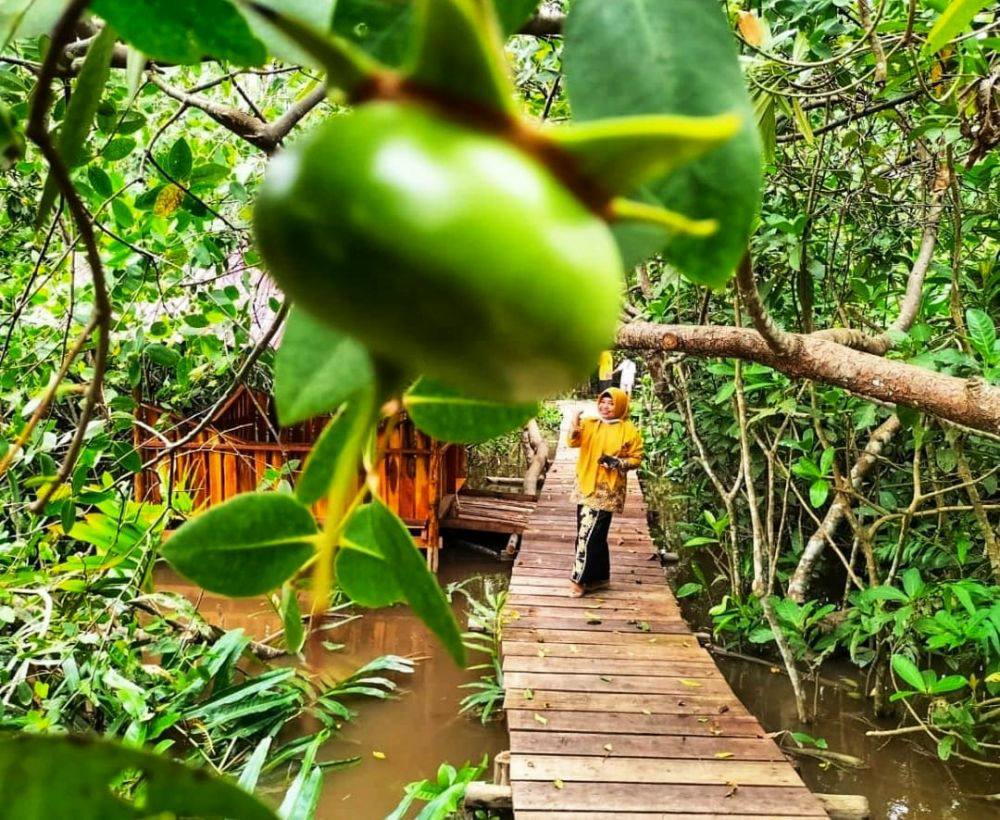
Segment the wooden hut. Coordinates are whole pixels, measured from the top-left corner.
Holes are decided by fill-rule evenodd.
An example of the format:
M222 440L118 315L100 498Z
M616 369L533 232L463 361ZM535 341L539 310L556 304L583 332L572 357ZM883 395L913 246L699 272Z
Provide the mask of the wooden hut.
M181 491L188 493L196 509L222 502L240 493L272 485L285 476L292 482L328 418L320 417L288 427L279 428L271 395L241 387L217 410L203 429L179 446L175 443L189 434L198 421L180 419L159 408L141 403L136 415L135 445L144 464L169 449L169 453L134 478L135 499L161 503L167 493ZM419 543L428 548L428 561L436 568L442 509L464 484L466 477L465 447L440 443L418 430L405 416L391 431L379 473L380 493L385 503L404 520ZM323 518L324 504L314 507L317 517Z

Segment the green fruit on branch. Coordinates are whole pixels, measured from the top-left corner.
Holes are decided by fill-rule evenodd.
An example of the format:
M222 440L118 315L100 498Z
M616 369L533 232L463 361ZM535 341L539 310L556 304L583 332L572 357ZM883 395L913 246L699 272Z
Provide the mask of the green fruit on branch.
M378 354L478 395L525 401L572 385L590 369L614 334L623 279L619 253L608 227L536 159L502 138L445 119L412 103L374 102L328 122L273 160L253 213L257 240L270 271L298 306L361 340Z
M357 106L349 113L329 120L272 161L254 210L254 230L268 269L299 307L367 345L374 353L412 373L423 373L476 396L511 401L529 401L573 386L592 369L600 351L613 341L624 280L621 258L607 223L618 219L640 221L663 230L710 233L715 225L619 197L651 176L661 175L733 135L740 123L731 116L692 118L652 115L593 122L577 127L540 130L517 114L491 4L468 0L420 0L421 29L413 65L401 76L355 52L351 46L257 5L256 10L317 58Z

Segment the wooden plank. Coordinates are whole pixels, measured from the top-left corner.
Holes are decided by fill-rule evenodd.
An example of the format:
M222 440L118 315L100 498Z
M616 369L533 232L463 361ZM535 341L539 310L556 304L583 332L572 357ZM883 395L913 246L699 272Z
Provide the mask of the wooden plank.
M510 730L510 751L515 754L586 755L601 757L640 757L658 759L720 759L785 761L784 754L773 744L760 743L755 737L702 737L690 735L669 736L641 734L623 734L584 732L524 731Z
M525 672L511 671L505 677L505 686L510 690L524 689L569 692L612 693L699 695L728 695L730 691L726 682L717 676L707 677L703 673L700 678L631 675L620 675L609 672L602 674Z
M628 619L644 618L650 616L661 619L674 620L681 619L679 607L664 599L649 599L642 601L624 599L598 602L591 598L585 599L590 602L583 605L577 600L552 596L525 596L516 594L508 596L506 610L511 613L518 613L515 617L536 616L559 613L566 617L589 616Z
M513 807L517 818L523 810L550 809L557 805L562 811L605 810L609 805L628 812L658 808L661 817L665 813L719 814L724 815L741 814L759 817L825 817L813 796L803 787L610 783L595 788L594 784L570 782L564 783L562 789L556 789L553 782L516 782L513 792Z
M658 620L641 621L636 618L613 618L585 615L581 614L575 617L531 616L519 617L511 622L511 626L522 629L582 630L588 632L608 632L618 634L636 633L641 635L666 634L690 635L685 623L678 618L672 621L662 619Z
M530 640L543 643L592 644L637 644L641 645L666 644L675 644L683 646L697 646L697 641L690 633L682 634L664 633L653 635L637 631L590 631L578 629L559 629L527 627L521 623L516 621L504 627L504 637L516 641Z
M511 756L510 780L535 781L551 781L559 779L566 783L574 782L607 783L721 785L736 783L742 786L777 786L794 787L803 785L794 769L785 762L734 760L693 760L683 759L653 760L646 757L602 757L575 755L547 755L526 754Z
M508 640L503 643L504 658L523 656L548 658L551 660L565 658L585 660L589 659L602 660L608 659L644 661L654 661L658 663L694 663L715 665L710 656L694 642L685 644L671 643L639 644L582 644Z
M523 672L562 674L590 674L622 676L646 676L672 678L706 678L718 680L718 673L710 659L698 660L657 659L639 660L616 658L550 657L546 654L536 654L529 655L505 655L503 663L504 674Z
M648 714L641 713L629 714L539 710L522 701L519 708L509 708L507 712L508 728L512 730L550 732L587 732L716 738L739 737L763 739L765 747L778 748L768 739L756 719L748 714L729 714L713 716Z
M744 714L744 706L731 694L720 695L716 694L645 694L638 696L632 693L600 693L541 690L532 688L530 701L525 698L525 690L507 689L504 704L505 708L533 708L540 710L616 713L687 714L711 717L721 714Z

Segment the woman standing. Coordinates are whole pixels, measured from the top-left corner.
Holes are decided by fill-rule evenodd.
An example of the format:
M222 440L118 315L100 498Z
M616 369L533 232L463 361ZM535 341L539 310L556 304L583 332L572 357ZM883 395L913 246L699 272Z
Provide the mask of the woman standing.
M586 591L606 587L610 580L610 559L607 539L612 515L624 511L628 470L636 469L641 463L643 452L642 438L635 426L627 418L630 397L620 389L608 388L598 396L598 417L582 419L579 411L573 416L568 439L569 446L580 448L573 498L577 505L577 534L575 560L571 580L570 597L581 597Z

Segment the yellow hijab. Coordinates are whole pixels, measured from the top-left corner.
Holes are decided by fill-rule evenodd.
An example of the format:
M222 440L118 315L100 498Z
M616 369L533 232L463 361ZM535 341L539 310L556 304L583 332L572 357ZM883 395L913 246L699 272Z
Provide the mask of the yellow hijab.
M597 463L601 456L626 457L639 437L638 431L626 418L629 407L629 395L622 390L612 387L602 392L597 400L609 395L613 402L613 418L608 420L601 418L585 420L582 425L582 434L576 472L579 489L585 495L593 494L600 476L603 483L613 490L624 476L617 471L607 469Z

